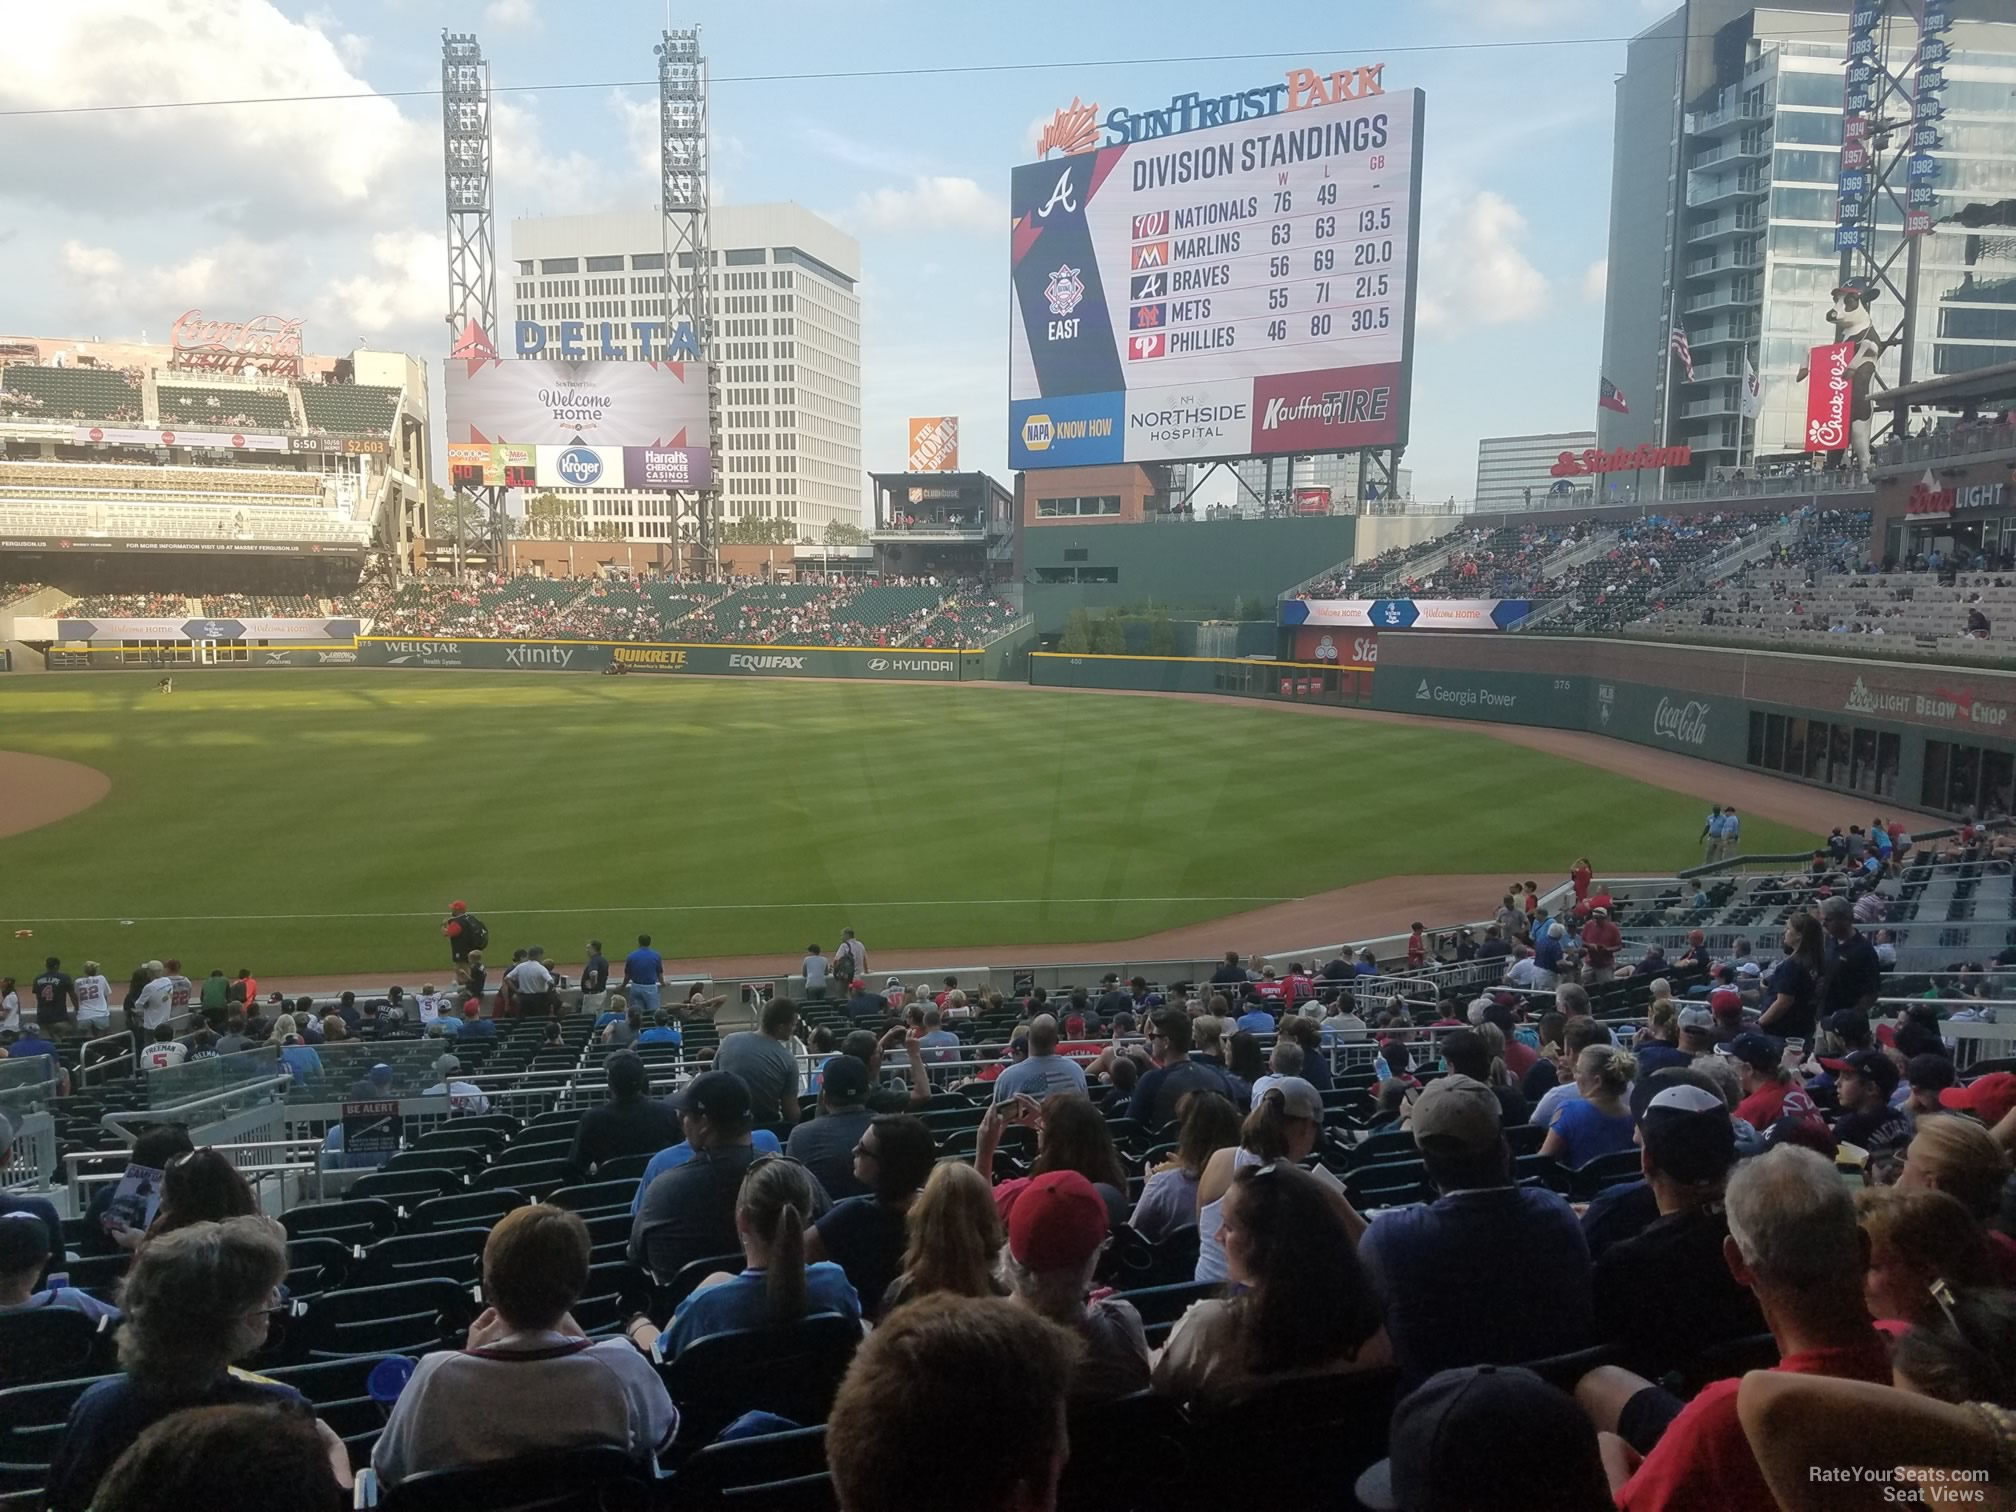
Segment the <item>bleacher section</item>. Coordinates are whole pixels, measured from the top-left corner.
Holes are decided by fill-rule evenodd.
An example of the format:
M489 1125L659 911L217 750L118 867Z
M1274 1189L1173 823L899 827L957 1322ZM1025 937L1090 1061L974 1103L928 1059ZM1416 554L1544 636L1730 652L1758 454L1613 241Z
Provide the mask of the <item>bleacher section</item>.
M158 412L163 429L189 428L206 429L253 427L266 432L288 432L296 429L291 406L285 394L244 387L224 387L214 388L157 385Z
M8 460L0 462L0 499L46 498L59 503L140 496L150 500L192 502L253 500L262 504L295 502L316 506L325 503L323 480L316 475L283 467L132 466Z
M390 429L396 416L400 390L377 386L303 383L299 389L304 418L309 430L337 435L385 435Z
M926 648L943 647L971 649L983 647L1014 623L1017 617L1012 605L984 590L964 589L952 596L901 644Z
M82 367L47 367L14 361L0 369L0 412L30 418L88 420L137 424L143 421L142 393L134 378L124 372Z

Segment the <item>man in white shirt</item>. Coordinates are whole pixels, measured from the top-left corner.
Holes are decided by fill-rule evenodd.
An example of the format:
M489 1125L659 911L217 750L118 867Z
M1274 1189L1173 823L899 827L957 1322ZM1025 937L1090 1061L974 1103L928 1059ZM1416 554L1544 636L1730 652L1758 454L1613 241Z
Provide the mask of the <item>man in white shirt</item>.
M826 995L831 963L821 952L821 947L816 942L808 947L808 953L800 966L804 981L804 995L807 1000L823 1000Z
M844 984L866 979L868 962L865 946L856 936L854 931L850 928L843 930L841 943L833 958L833 970L838 973L838 980Z
M592 1242L584 1221L571 1211L542 1204L520 1207L493 1226L483 1256L483 1287L491 1307L470 1327L465 1350L429 1353L419 1361L371 1454L379 1481L392 1486L418 1473L479 1465L556 1449L609 1443L644 1465L675 1437L679 1416L653 1366L623 1337L589 1341L567 1311L587 1284Z
M437 1079L436 1084L425 1089L423 1095L448 1095L452 1113L483 1114L489 1112L491 1104L490 1099L478 1086L459 1077L461 1064L458 1057L452 1054L443 1054L434 1061L433 1070Z
M171 957L165 964L166 979L169 985L169 1003L172 1016L179 1017L189 1013L196 997L194 985L188 977L182 974L181 962Z
M516 995L520 1017L536 1017L550 1015L554 1010L553 989L554 977L544 963L544 948L536 946L530 949L526 959L511 968L505 975Z
M83 974L76 979L75 986L79 1026L87 1030L103 1031L109 1029L109 1006L110 984L102 974L99 963L86 960Z
M1305 1058L1302 1048L1295 1040L1284 1037L1276 1041L1270 1056L1269 1073L1258 1078L1253 1082L1249 1108L1257 1108L1267 1090L1292 1078L1300 1078Z
M176 1040L172 1024L164 1022L153 1032L153 1042L148 1045L139 1058L140 1067L146 1071L160 1070L183 1064L188 1055L188 1047Z
M135 998L134 1011L139 1017L135 1023L130 1014L128 1028L132 1034L136 1062L149 1047L154 1037L154 1031L169 1020L173 1012L171 1003L172 983L167 975L165 966L159 960L151 960L143 966L151 978Z

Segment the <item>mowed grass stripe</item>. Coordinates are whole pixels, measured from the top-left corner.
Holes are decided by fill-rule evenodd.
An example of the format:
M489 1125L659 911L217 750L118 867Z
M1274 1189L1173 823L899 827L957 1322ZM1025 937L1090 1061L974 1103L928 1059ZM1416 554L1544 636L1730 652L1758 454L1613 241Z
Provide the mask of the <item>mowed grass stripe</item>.
M492 952L537 942L570 959L590 932L617 941L648 928L672 954L771 953L786 962L852 923L872 945L934 947L1125 938L1386 875L1466 871L1553 881L1579 853L1620 872L1670 869L1696 860L1701 803L1621 777L1461 731L1307 718L1263 705L1017 693L968 686L350 671L179 673L174 696L154 695L151 673L0 679L0 744L100 766L114 789L96 809L7 841L0 871L0 925L35 928L33 942L0 940L0 971L26 979L46 953L100 959L114 975L150 954L263 973L408 971L446 958L430 918L456 896L505 921ZM1745 838L1757 850L1797 849L1812 837L1751 820ZM19 922L175 918L173 925Z

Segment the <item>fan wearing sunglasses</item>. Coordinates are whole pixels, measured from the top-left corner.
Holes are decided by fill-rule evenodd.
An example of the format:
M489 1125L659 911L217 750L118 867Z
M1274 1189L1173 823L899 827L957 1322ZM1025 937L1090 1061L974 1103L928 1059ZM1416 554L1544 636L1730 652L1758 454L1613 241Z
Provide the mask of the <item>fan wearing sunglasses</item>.
M136 1255L120 1294L127 1319L117 1338L123 1374L89 1387L73 1407L50 1468L46 1499L50 1512L81 1512L92 1504L100 1480L121 1454L152 1424L184 1408L240 1404L266 1406L308 1417L310 1405L296 1389L233 1368L233 1362L254 1355L267 1339L271 1314L282 1306L280 1287L289 1267L284 1235L278 1224L262 1216L240 1216L224 1222L199 1222L150 1238ZM338 1437L318 1423L338 1484L350 1484L347 1453Z

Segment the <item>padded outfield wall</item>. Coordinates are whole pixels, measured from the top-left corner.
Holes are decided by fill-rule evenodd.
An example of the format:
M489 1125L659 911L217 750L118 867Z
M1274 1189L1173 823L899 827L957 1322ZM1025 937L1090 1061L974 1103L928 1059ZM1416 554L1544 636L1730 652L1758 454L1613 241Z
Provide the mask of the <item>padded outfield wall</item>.
M2016 674L1983 669L1561 636L1389 633L1381 635L1372 706L1395 712L1580 730L1934 810L1954 811L1958 775L1976 771L1971 802L2000 794L2016 757Z

